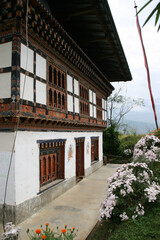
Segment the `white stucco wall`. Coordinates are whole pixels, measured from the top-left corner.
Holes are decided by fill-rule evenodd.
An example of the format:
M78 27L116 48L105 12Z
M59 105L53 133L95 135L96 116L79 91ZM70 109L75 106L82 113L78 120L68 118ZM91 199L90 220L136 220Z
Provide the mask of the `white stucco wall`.
M26 100L32 101L33 103L34 97L33 99L34 94L33 96L34 89L33 78L32 78L28 76L25 76L22 72L20 75L20 97L21 99L23 94L23 99Z
M93 92L93 103L96 104L96 94L97 93Z
M102 120L105 120L105 112L106 111L102 110Z
M46 84L41 82L37 80L36 81L36 102L42 104L46 105L47 98L46 91L47 91L46 88Z
M93 106L94 105L90 104L90 116L93 117Z
M0 68L10 67L12 62L12 42L7 42L9 43L4 43L0 44Z
M32 73L33 73L34 59L34 52L33 50L29 48L27 50L27 47L25 45L21 43L21 57L20 64L22 68Z
M74 98L75 109L75 113L79 113L79 98L74 97L76 98Z
M71 92L72 94L73 92L73 80L71 76L67 74L67 91Z
M45 79L46 81L46 70L47 72L46 67L46 63L47 65L46 59L41 56L40 55L36 53L36 75L40 77L41 78Z
M74 80L74 94L78 95L79 97L79 83L75 78Z
M102 107L104 110L104 99L102 97Z
M8 190L6 203L12 205L21 203L31 198L35 197L40 190L40 186L39 157L39 146L37 140L65 139L66 139L65 148L65 178L67 179L76 176L76 143L75 138L83 137L85 138L84 155L84 162L85 160L84 168L86 169L91 166L91 137L99 137L99 160L102 160L102 132L41 132L37 132L19 131L17 134L16 142L15 146L14 157L9 178ZM0 161L1 165L0 172L0 203L3 203L4 191L4 184L6 179L6 175L10 158L11 150L13 145L13 141L14 133L0 133ZM71 152L73 154L68 154Z
M89 101L92 102L93 102L93 96L92 98L93 93L92 90L89 89Z
M8 171L11 155L12 148L14 139L15 133L2 133L1 131L0 136L0 204L3 204L4 200L4 196L6 181ZM6 200L6 204L13 205L15 204L15 170L14 172L15 166L14 168L15 162L15 154L13 154L13 158L11 166L10 173L8 181L7 193Z
M96 106L93 106L93 117L96 118L97 117Z
M0 98L10 98L11 96L11 74L10 72L8 73L0 73Z
M72 96L68 94L67 95L67 110L71 112L73 112L73 96Z

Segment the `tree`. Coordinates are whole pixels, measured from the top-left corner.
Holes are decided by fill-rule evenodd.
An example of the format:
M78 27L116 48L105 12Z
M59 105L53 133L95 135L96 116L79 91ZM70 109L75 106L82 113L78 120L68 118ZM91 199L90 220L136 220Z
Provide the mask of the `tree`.
M108 98L107 103L108 122L109 126L113 124L113 123L117 125L121 125L121 122L124 116L128 113L135 107L140 106L140 107L144 106L144 102L143 99L140 98L136 99L132 99L129 97L121 95L122 90L123 86L121 86L117 89L119 90L114 91L112 95Z
M160 1L152 11L144 23L143 26L152 18L155 13L156 13L155 22L155 26L158 25L158 27L157 31L159 31L160 29ZM153 2L153 0L149 0L138 12L138 14L146 7L152 2Z
M110 127L106 128L103 133L103 153L106 155L110 154L111 155L119 155L120 153L120 142L119 137L120 133L118 132L116 124L113 123Z

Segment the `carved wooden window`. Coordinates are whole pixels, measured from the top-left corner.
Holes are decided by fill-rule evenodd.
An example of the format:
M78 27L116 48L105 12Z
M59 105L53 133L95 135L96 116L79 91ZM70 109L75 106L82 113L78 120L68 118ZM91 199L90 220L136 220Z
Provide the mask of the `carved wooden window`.
M58 108L61 108L61 95L59 91L58 96Z
M103 120L102 119L102 98L97 96L96 98L97 108L97 119Z
M64 155L65 139L59 139L55 140L49 140L44 142L40 141L38 141L40 146L40 186L42 186L52 182L53 181L57 179L64 179Z
M80 113L85 115L89 115L89 102L88 104L89 97L89 93L88 88L87 88L81 84L80 87Z
M62 98L62 107L64 110L65 104L65 98L63 93Z
M54 91L54 107L57 107L57 93L58 92Z
M64 86L65 78L63 73L62 76L62 88L65 88L65 84Z
M65 98L66 100L66 74L62 70L58 68L50 62L49 64L48 71L48 104L49 106L54 108L65 109L66 107Z
M53 74L52 67L53 66L49 65L49 82L52 82L52 78L53 80L52 76Z
M52 89L50 87L49 92L49 105L51 106L52 105L53 97Z
M57 82L57 71L55 67L54 69L54 83L56 86Z
M61 86L61 74L59 70L58 72L58 86L62 87Z

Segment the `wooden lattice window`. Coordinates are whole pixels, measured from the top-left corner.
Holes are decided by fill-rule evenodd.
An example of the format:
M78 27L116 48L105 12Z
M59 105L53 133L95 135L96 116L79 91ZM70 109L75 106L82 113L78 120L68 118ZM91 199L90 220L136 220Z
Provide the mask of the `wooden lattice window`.
M50 140L43 143L40 143L40 186L42 186L52 182L53 181L57 179L64 179L64 150L65 142L66 140L61 139L59 140ZM38 141L41 142L43 141Z
M53 100L53 96L52 89L49 89L49 104L51 107Z
M64 71L63 71L59 68L50 62L49 61L48 74L48 105L51 107L62 109L65 109L66 107L65 99L66 93L66 75Z
M57 71L55 67L54 69L54 83L56 86L57 82Z
M49 82L52 82L52 74L53 74L52 70L52 66L50 64L49 66Z

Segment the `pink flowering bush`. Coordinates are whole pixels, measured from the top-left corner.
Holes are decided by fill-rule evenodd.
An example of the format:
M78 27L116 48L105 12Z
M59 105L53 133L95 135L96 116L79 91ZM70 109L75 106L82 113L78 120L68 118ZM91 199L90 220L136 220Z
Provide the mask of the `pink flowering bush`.
M134 148L133 158L135 162L138 161L150 162L155 161L159 161L160 159L160 139L157 137L153 135L146 135L146 136L141 138L137 143Z
M118 168L114 175L108 179L108 190L107 188L108 193L107 198L101 204L99 212L99 220L106 219L106 220L110 219L114 221L124 221L130 219L135 219L139 216L144 215L145 211L145 205L149 203L157 200L157 198L160 194L160 187L154 178L152 170L150 170L147 164L143 162L143 163L138 162L134 163L125 164Z
M3 240L17 240L19 235L19 233L21 229L21 227L17 227L17 229L14 224L11 223L13 222L10 222L6 223L4 228L5 232L1 235L2 237L0 239Z

